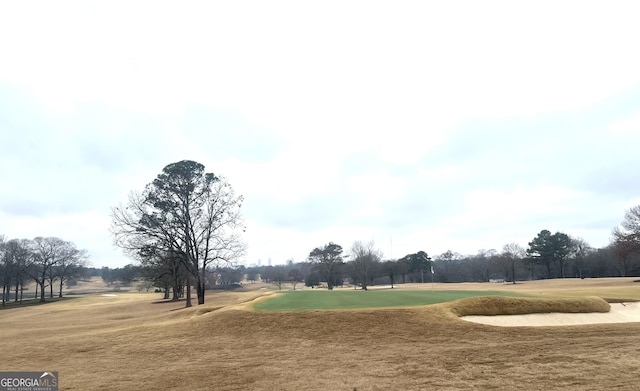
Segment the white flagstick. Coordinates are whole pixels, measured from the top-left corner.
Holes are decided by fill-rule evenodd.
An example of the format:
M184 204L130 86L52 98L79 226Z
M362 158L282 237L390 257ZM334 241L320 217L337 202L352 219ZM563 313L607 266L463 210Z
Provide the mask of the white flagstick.
M431 272L432 292L434 289L434 270L432 265L431 267Z

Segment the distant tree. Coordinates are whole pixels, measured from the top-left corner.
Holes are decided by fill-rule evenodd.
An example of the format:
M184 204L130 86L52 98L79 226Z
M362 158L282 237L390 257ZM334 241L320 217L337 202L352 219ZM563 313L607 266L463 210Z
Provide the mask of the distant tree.
M373 270L376 266L381 261L382 255L381 251L376 249L373 242L364 243L360 241L357 241L353 243L351 250L351 260L352 266L361 284L362 290L367 290L367 281L374 275Z
M392 290L394 287L395 280L399 273L399 266L398 268L399 263L397 261L389 260L382 263L382 268L381 268L384 275L389 277L391 285Z
M516 270L517 266L523 259L526 253L525 249L516 243L510 243L503 246L502 252L496 257L496 262L500 263L500 268L503 272L505 277L505 281L511 281L514 285L516 282Z
M47 285L49 288L49 298L53 299L53 293L54 283L56 279L55 270L57 266L57 265L50 268L49 269L47 273Z
M32 261L28 270L28 274L36 283L39 287L40 293L40 301L45 302L45 285L49 279L49 271L65 257L67 244L63 240L53 237L42 238L44 237L37 237L31 242L32 248Z
M566 268L567 262L568 264L569 257L572 252L572 243L571 239L567 234L560 232L556 232L552 237L552 242L554 249L554 256L560 270L560 274L561 278L565 278Z
M163 294L163 299L167 300L170 299L171 293L173 290L173 296L172 301L179 301L179 293L180 289L179 286L172 290L173 282L171 276L167 274L163 274L159 275L151 267L145 266L141 266L141 272L143 277L146 281L150 281L151 285L156 288L160 290Z
M625 277L629 275L639 262L640 258L640 254L633 241L621 239L616 239L612 244L612 248L615 255L615 264L620 276Z
M2 305L4 306L7 300L10 293L11 282L13 277L13 267L12 258L9 253L7 249L8 244L5 239L4 235L0 235L0 283L2 286Z
M305 286L309 287L313 287L321 285L320 284L320 277L318 273L314 271L314 272L309 273L305 279Z
M353 262L346 262L343 268L343 271L346 277L350 279L351 283L353 284L354 290L357 290L359 285L360 279L359 274Z
M199 304L204 304L208 267L219 262L229 262L244 254L245 247L239 236L239 230L244 230L240 210L243 200L242 196L236 196L232 188L225 179L212 173L206 173L203 165L194 161L184 160L166 166L153 182L147 185L142 194L132 193L126 206L117 207L112 210L112 231L117 245L129 252L135 252L144 247L153 246L165 251L171 251L180 254L187 268L189 280L187 284L189 288L194 280ZM187 288L186 307L191 306L191 289Z
M113 270L106 266L103 266L101 270L101 277L104 282L108 285L110 285L114 283L117 279L116 275L113 272Z
M246 275L247 281L250 281L251 283L255 283L258 275L258 269L254 267L251 267L246 270Z
M342 254L343 250L341 246L331 242L322 247L315 248L309 255L308 260L316 265L316 270L324 277L327 284L327 289L332 290L334 286L339 278L341 272L341 268L343 264L343 258Z
M533 263L545 266L547 271L547 278L551 278L551 270L554 260L554 251L551 239L552 233L547 230L542 230L529 244L529 249L527 250L527 254Z
M131 286L132 282L143 275L139 266L132 264L127 264L122 268L118 269L117 273L119 281L125 286Z
M275 272L274 266L269 265L267 266L262 267L262 272L260 273L261 279L264 283L269 283L273 280Z
M493 249L487 250L481 249L476 255L467 257L466 261L468 264L467 268L470 272L472 281L484 282L489 281L491 274L493 265L497 256L497 252Z
M142 274L156 285L163 289L165 299L169 299L169 291L172 290L172 301L178 301L184 285L186 284L188 271L186 266L180 253L175 251L160 249L154 246L149 246L139 250L138 254L142 269Z
M405 260L401 259L394 261L397 275L402 277L402 284L406 283L406 277L410 270L409 265Z
M58 281L58 297L62 297L62 290L65 282L70 278L79 276L88 257L86 250L81 250L77 249L74 243L67 241L63 241L60 245L61 247L58 254L58 262L47 270L47 278L49 289L49 297L54 298L54 282Z
M282 289L282 285L287 279L287 271L285 266L283 265L277 265L272 267L271 273L272 273L271 277L271 281L278 287L278 291Z
M140 292L144 291L149 292L150 290L153 286L153 282L148 280L144 279L137 285L136 289L139 293Z
M608 277L619 276L621 275L619 261L620 263L620 259L616 252L615 246L612 242L608 246L591 251L586 254L583 262L584 264L584 270L583 272L586 277Z
M567 234L558 232L552 235L549 230L543 230L529 243L529 247L527 253L533 262L545 266L547 273L547 278L552 278L551 267L556 265L560 272L560 277L564 278L565 268L566 263L571 252L571 241Z
M423 251L418 252L413 254L407 254L399 261L406 262L411 272L416 272L420 274L420 279L421 283L424 283L424 275L432 270L433 265L430 258L427 253Z
M623 220L620 225L614 228L612 234L612 243L614 251L618 259L617 266L621 276L627 276L635 265L640 261L640 204L627 210Z
M614 228L613 233L614 239L621 239L635 243L640 248L640 204L631 208L625 212L624 218L620 225Z
M296 285L300 282L303 281L303 275L301 271L297 268L293 268L288 271L287 276L289 281L291 281L293 289L294 290L296 289Z
M82 275L84 267L85 267L88 261L88 255L87 251L76 248L75 244L71 242L66 242L63 255L60 261L52 268L54 277L51 281L56 278L59 283L59 288L58 297L63 297L63 284L71 279L78 278Z
M576 277L583 278L583 272L585 260L588 255L594 251L584 239L580 238L575 238L571 237L571 251L569 257L573 262Z
M448 250L447 251L435 257L434 262L435 275L436 275L438 281L443 282L457 282L468 281L470 277L469 274L469 269L463 260L466 258L459 253Z
M222 267L223 266L218 266L215 270L221 284L226 285L238 284L242 281L243 273L239 268L235 267L226 266Z

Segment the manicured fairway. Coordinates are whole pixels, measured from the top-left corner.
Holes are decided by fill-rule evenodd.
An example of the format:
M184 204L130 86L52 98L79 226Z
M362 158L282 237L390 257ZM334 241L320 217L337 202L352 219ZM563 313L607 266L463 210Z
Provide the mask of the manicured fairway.
M362 308L415 306L431 304L478 296L525 296L516 293L493 291L468 291L464 290L438 291L432 291L418 290L414 291L396 290L371 290L367 291L357 290L336 290L332 291L320 290L307 290L303 291L286 291L272 298L256 304L254 308L258 310L275 311L295 311Z

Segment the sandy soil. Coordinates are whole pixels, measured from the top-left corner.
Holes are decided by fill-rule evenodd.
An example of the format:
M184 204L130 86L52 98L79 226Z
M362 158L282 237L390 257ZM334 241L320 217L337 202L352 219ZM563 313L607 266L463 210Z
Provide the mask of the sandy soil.
M559 313L537 314L515 315L481 316L464 316L460 318L467 321L488 325L506 327L521 326L531 326L535 327L548 326L562 326L613 323L621 323L640 322L640 302L633 302L629 303L611 303L611 308L609 313Z

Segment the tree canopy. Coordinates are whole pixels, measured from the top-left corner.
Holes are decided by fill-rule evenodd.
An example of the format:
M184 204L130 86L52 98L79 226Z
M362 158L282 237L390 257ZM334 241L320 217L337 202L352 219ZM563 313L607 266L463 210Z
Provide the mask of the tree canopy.
M382 252L376 249L373 242L364 243L360 241L356 241L352 246L351 251L351 263L355 276L358 280L363 290L367 290L367 281L372 275L372 269L379 264L382 258Z
M399 260L406 262L411 272L420 272L421 282L424 283L424 273L428 271L433 271L432 266L431 259L425 251L419 251L416 253L406 255Z
M556 266L559 270L560 276L564 278L566 261L571 252L572 246L572 242L570 238L567 234L560 232L553 234L547 230L543 230L529 243L529 247L527 253L534 263L542 264L546 267L547 273L547 278L552 278L552 267Z
M332 290L338 279L341 271L340 269L343 264L343 255L342 257L343 248L339 245L331 242L321 247L315 248L308 256L309 261L315 264L316 269L325 279L328 289Z
M613 239L613 248L619 260L618 264L618 268L622 276L627 275L631 270L631 265L640 258L640 204L626 211L624 218L620 225L614 228L612 233Z
M116 244L138 258L142 252L148 252L150 248L156 253L171 254L182 262L187 272L187 287L195 281L199 305L203 304L206 284L206 270L210 264L218 262L229 262L244 254L244 245L239 234L244 228L240 210L243 200L243 196L236 196L232 188L224 178L207 172L202 164L187 159L166 166L154 181L146 186L142 193L131 193L128 204L112 209L112 231ZM190 306L190 289L187 289L187 306Z

